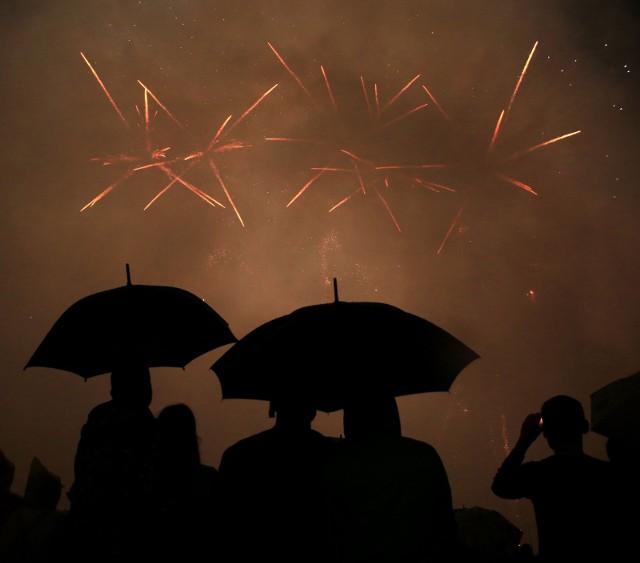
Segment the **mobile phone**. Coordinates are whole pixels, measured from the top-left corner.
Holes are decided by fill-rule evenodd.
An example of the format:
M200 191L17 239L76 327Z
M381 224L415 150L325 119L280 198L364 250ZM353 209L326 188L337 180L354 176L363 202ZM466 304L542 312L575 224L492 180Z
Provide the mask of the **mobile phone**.
M538 426L541 431L543 428L543 419L542 417L539 419Z

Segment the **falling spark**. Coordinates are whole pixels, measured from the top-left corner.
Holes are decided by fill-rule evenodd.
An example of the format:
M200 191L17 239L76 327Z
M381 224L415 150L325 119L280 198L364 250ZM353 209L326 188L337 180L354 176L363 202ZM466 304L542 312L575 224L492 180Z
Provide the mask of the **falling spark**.
M372 114L372 110L371 105L367 91L364 80L363 76L361 74L360 79L360 80L367 108L370 115Z
M521 73L518 80L511 97L507 108L506 113L509 114L517 93L523 80L526 73L531 60L538 44L538 41L536 41L530 53Z
M288 208L292 204L318 179L326 172L324 170L320 170L317 174L308 181L301 189L290 201L286 206Z
M272 44L268 42L268 45L285 68L311 100L315 104L316 103L313 97L307 88L293 71L287 64L281 56L272 45Z
M499 134L502 121L505 114L504 110L503 110L500 115L496 124L493 135L488 148L488 153L489 151L490 153L494 146Z
M463 212L464 206L461 206L458 211L456 216L452 222L435 255L439 255L444 247L453 230L458 223L461 217Z
M169 117L173 122L183 130L186 130L179 120L175 117L149 89L139 79L138 82L143 88L145 92L145 98L147 94L151 96L154 100L163 110Z
M401 230L400 226L389 205L387 201L380 193L378 189L374 186L374 190L386 209L388 213L395 225L398 231L401 232Z
M336 102L327 76L325 70L323 66L321 66L321 71L323 75L324 79L328 92L329 97L333 108L336 113L338 113L338 110Z
M81 212L94 205L106 195L114 189L125 180L133 174L133 170L129 170L118 180L109 186L102 192L88 203L80 210Z
M544 142L529 148L523 151L514 154L502 160L502 162L509 161L543 147L573 136L582 132L578 130L573 132L565 134Z
M533 194L534 195L539 195L531 187L517 180L507 176L501 173L496 172L497 176L505 181Z
M127 128L129 128L129 125L118 107L104 84L95 70L83 53L81 52L81 56L89 67L94 76L98 82L109 101L114 108L120 118Z
M425 85L422 85L423 88L433 102L444 117L445 117L450 123L451 119L449 116L444 110L436 99Z
M503 443L503 449L506 457L509 453L509 444L508 435L506 427L506 417L504 413L501 413L501 424Z
M430 104L423 104L419 106L418 106L407 112L406 113L399 116L386 123L380 127L382 129L387 127L395 123L424 108L428 106Z
M393 169L401 170L402 169L422 169L445 168L451 165L443 164L423 164L421 165L394 165L376 166L376 169L380 170Z
M419 74L412 79L389 101L380 109L380 111L384 111L385 110L389 107L408 89L420 76Z
M227 132L227 134L230 132L250 114L266 97L269 94L279 85L277 83L269 89L251 106L231 125Z
M349 200L355 195L359 193L360 193L360 188L356 190L329 209L329 212L332 212L339 207L345 203Z

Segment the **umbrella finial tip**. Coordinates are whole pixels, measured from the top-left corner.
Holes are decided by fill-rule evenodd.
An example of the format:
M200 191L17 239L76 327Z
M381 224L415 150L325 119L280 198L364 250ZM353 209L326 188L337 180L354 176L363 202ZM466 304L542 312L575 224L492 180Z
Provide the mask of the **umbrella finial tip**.
M128 263L126 263L126 269L127 285L131 285L130 267Z
M338 294L337 282L337 278L334 277L333 280L334 294L334 298L335 302L337 302L339 301Z

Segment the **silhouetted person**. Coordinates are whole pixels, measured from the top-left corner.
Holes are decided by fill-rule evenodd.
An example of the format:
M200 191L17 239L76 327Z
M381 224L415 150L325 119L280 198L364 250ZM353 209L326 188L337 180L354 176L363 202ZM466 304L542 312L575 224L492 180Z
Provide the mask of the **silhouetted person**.
M339 453L328 467L326 481L331 533L336 550L335 555L337 561L347 563L367 563L434 562L455 560L456 525L449 480L441 459L434 447L425 442L402 436L400 419L395 397L372 394L353 401L345 406L343 415L344 439Z
M640 545L635 535L640 529L640 484L640 441L633 437L610 437L606 443L606 450L613 473L614 482L619 492L616 496L619 502L618 509L620 516L620 523L619 552L630 560L640 558Z
M494 477L491 491L501 498L510 499L529 498L533 504L538 534L538 557L544 561L567 561L610 560L616 545L613 526L616 515L612 510L613 495L610 464L606 461L592 457L583 452L583 437L590 429L580 401L565 395L559 395L544 401L540 412L527 415L522 424L519 438ZM542 432L554 454L538 461L523 462L528 449Z
M22 505L13 512L0 532L0 560L4 563L56 563L60 560L59 551L65 538L63 534L66 521L66 513L57 509L62 489L61 478L44 467L38 458L33 457L24 493Z
M200 455L200 440L198 436L195 415L189 406L181 403L166 406L160 412L157 420L160 434L161 478L162 520L157 539L162 542L162 553L164 557L173 558L178 561L193 561L197 558L209 559L205 552L214 553L217 549L218 521L220 509L219 475L215 467L203 464Z
M312 429L311 425L316 415L315 406L303 399L273 401L270 406L270 416L276 415L274 427L238 441L224 451L218 468L224 493L225 546L224 551L229 561L269 561L307 563L327 561L326 529L322 495L322 478L325 461L336 445L333 440Z
M0 448L0 531L9 517L18 507L22 506L23 500L21 495L12 491L12 488L15 476L15 465L4 453Z
M116 369L111 374L111 400L93 407L82 429L75 457L75 480L68 494L70 502L69 521L73 535L72 546L77 547L79 558L94 561L132 561L149 555L148 550L155 545L152 539L159 507L158 488L158 438L156 420L149 408L152 398L152 391L149 368L134 364Z

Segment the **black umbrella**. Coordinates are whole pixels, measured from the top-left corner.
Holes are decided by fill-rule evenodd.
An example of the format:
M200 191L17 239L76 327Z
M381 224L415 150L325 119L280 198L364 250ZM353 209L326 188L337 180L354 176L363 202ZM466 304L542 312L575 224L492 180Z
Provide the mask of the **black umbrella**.
M640 444L640 371L613 381L597 390L590 395L591 411L591 430L608 438L624 441L629 441Z
M72 372L86 378L113 371L114 366L132 359L149 367L185 367L190 361L211 350L237 341L228 324L210 305L192 293L178 287L131 284L129 268L127 263L127 285L92 294L74 303L57 320L29 360L25 367L48 367Z
M223 398L270 400L282 396L309 395L321 411L330 412L341 409L348 398L365 393L385 393L397 396L436 391L448 391L460 371L479 356L450 333L423 318L386 303L370 302L346 302L337 300L337 285L334 280L335 302L301 307L287 315L273 319L251 331L225 352L211 367L220 381Z
M523 535L522 531L502 514L496 510L475 506L454 509L458 533L458 540L468 555L478 557L486 561L502 561L515 555Z

